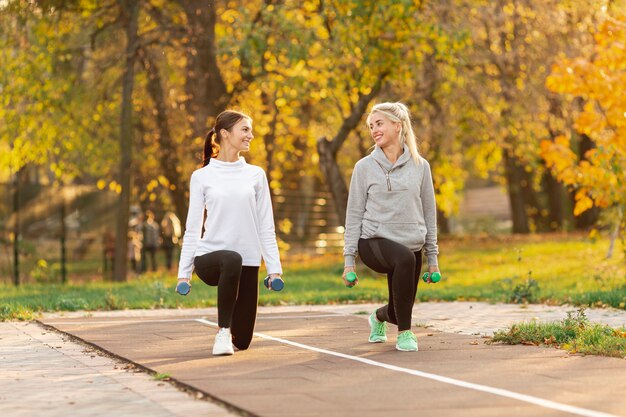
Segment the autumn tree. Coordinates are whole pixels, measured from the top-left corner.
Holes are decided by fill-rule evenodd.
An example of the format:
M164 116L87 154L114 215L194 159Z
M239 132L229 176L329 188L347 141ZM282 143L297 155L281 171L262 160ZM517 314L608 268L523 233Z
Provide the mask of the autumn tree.
M354 165L354 152L339 152L348 138L363 121L363 115L372 101L385 87L386 83L403 79L409 71L409 67L421 59L421 52L415 47L425 30L421 25L419 2L409 1L379 1L332 0L319 3L319 12L323 19L323 38L311 49L310 68L315 77L317 94L326 100L320 119L325 125L322 131L327 132L317 140L320 169L327 185L332 194L340 222L344 225L348 192L345 180L345 171L340 168L342 160ZM354 150L358 151L359 146L352 146Z
M110 107L96 104L97 99L88 85L82 83L83 77L87 78L88 52L83 47L84 38L89 36L71 16L55 15L31 2L12 1L0 13L0 57L3 63L0 67L0 83L3 100L0 104L0 112L3 122L0 126L0 167L15 172L28 165L48 166L53 177L68 183L77 177L84 180L96 177L104 172L113 154L107 145L112 130L108 119L113 113Z
M82 81L88 72L88 51L83 48L84 40L88 35L82 26L83 20L70 14L55 13L56 2L29 2L16 0L8 2L0 7L0 58L3 64L0 68L0 87L3 99L0 103L0 115L3 121L0 125L0 170L11 172L16 179L24 176L25 171L41 172L46 182L58 187L76 181L88 182L108 171L108 162L113 158L110 143L111 126L108 122L111 110L108 106L96 105L97 101L92 89ZM65 200L60 188L55 194L55 205L60 205L62 243L63 235ZM16 211L14 221L15 225L14 242L17 248L19 232ZM16 180L15 202L19 201L17 194L21 184ZM16 266L18 261L18 250L14 254ZM20 209L16 203L15 211Z
M458 6L454 0L445 0L436 2L423 2L421 9L421 18L430 30L424 32L421 42L417 45L423 57L420 63L413 66L411 76L394 86L393 90L399 99L410 105L419 144L420 152L431 164L438 211L438 232L447 234L452 230L448 219L458 212L466 179L471 174L468 165L479 158L469 158L468 153L485 142L478 141L469 133L480 130L480 125L469 126L472 113L475 107L470 97L458 93L464 91L466 81L461 66L471 51L469 34L463 28L464 13L459 13Z
M581 30L586 24L578 18L585 13L592 16L598 11L598 1L567 1L553 0L548 2L531 0L512 2L508 0L499 0L491 2L461 2L472 39L472 52L465 67L469 76L467 93L473 97L485 127L477 132L479 140L487 140L497 144L496 154L501 160L500 178L505 182L512 212L513 232L520 233L559 227L564 222L559 218L550 220L550 214L563 210L554 204L562 200L549 198L564 194L547 176L546 168L538 153L540 139L550 135L550 121L559 118L561 103L545 90L545 80L548 74L549 66L559 51L570 45L572 49L579 44Z
M576 203L573 214L579 215L595 206L613 210L613 229L610 255L614 242L620 231L624 231L626 224L624 213L626 204L626 102L626 14L616 14L605 21L596 32L594 54L588 58L584 57L564 59L553 66L547 85L553 91L575 98L580 98L585 104L577 113L574 127L578 133L587 135L596 146L585 153L585 160L580 161L573 146L571 133L567 132L557 137L555 141L543 141L541 145L542 155L560 180L576 190Z

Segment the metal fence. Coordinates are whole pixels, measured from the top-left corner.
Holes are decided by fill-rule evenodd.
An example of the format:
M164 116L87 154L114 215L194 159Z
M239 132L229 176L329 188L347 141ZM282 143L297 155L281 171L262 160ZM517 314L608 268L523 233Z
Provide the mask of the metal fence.
M19 251L19 276L22 283L37 281L61 282L65 275L71 281L97 280L110 275L112 268L111 262L106 255L106 235L115 230L115 206L118 198L115 193L87 185L57 186L44 186L40 184L0 184L0 282L13 282L15 269L15 249ZM298 255L318 255L330 252L340 253L343 242L343 229L338 223L330 195L314 180L304 181L298 186L275 191L273 203L278 238L283 256ZM164 253L160 250L157 254L157 262L163 269L165 262ZM174 270L177 264L178 246L174 251Z

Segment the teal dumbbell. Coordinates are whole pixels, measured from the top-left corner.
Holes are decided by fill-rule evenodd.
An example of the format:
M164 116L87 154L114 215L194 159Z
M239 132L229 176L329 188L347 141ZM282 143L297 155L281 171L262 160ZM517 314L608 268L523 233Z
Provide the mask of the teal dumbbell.
M356 273L352 271L346 273L346 281L350 282L348 283L353 283L356 281L357 277ZM353 285L347 285L348 289L349 288L353 287Z
M425 272L422 277L422 280L423 278L424 282L428 282L429 275L431 280L434 283L439 282L441 278L441 276L440 272L433 272L431 275L429 272Z

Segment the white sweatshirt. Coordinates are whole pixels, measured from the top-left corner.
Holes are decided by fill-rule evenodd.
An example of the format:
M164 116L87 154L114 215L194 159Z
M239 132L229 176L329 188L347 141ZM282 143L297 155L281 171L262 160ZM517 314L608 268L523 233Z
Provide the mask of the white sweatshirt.
M259 167L247 164L242 156L235 162L224 162L213 158L208 165L193 172L190 182L190 195L189 208L179 265L178 278L191 278L194 267L194 258L218 250L233 250L242 256L244 266L260 266L262 256L269 274L282 272L275 232L273 215L267 179L264 171ZM205 207L207 211L204 236L201 238L202 223Z

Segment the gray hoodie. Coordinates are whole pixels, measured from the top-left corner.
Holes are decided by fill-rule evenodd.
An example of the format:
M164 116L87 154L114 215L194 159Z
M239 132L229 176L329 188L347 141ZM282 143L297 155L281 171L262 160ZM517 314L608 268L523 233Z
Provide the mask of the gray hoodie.
M429 265L437 265L438 248L437 242L436 205L430 167L426 159L420 158L420 163L416 164L405 144L403 153L393 165L377 145L372 153L356 163L351 180L346 216L344 257L346 266L354 266L359 238L386 238L406 246L413 252L423 249Z

